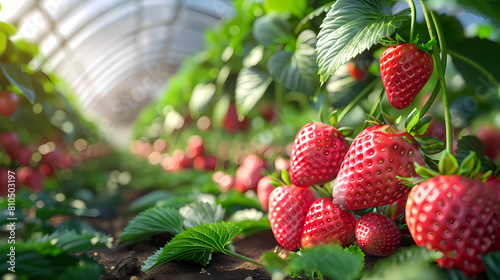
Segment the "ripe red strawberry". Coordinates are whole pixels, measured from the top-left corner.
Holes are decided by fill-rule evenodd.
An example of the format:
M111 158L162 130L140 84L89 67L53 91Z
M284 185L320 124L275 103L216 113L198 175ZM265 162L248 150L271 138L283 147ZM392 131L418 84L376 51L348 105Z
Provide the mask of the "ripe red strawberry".
M393 220L387 217L377 213L368 213L360 218L357 222L356 227L356 238L361 248L371 255L380 256L387 256L395 252L399 245L401 240L401 235L399 229Z
M323 244L339 244L343 247L345 247L354 240L355 235L356 219L354 215L350 212L348 212L338 204L334 202L332 198L320 198L310 206L305 220L304 227L301 239L301 248L312 247Z
M268 210L269 198L270 193L275 189L273 185L270 184L272 181L271 177L265 176L260 179L257 186L257 195L263 211L267 211Z
M333 189L333 196L339 204L350 210L361 209L389 204L403 198L411 189L404 185L396 176L409 177L415 175L414 162L425 166L416 141L407 132L396 133L387 125L376 125L363 130L354 140L345 157Z
M495 241L497 236L500 219L500 203L491 189L481 182L473 179L457 175L440 175L416 185L409 194L406 210L406 219L409 231L417 245L424 246L429 250L434 249L441 251L444 255L441 259L437 260L438 264L447 268L458 268L470 276L484 271L481 255L486 253Z
M317 184L319 185L324 184L332 180L336 177L343 159L348 149L348 145L343 135L337 129L332 126L318 122L312 124L308 124L301 128L296 136L291 156L290 171L290 175L292 183L301 187L308 187Z
M250 155L245 158L235 174L235 189L242 193L244 193L250 190L256 190L259 180L263 177L262 172L263 170L267 170L267 166L265 162L261 158L256 155Z
M314 193L309 189L291 185L289 186L282 186L274 189L269 196L269 218L272 231L278 243L286 250L293 251L299 249L305 218L309 207L316 199Z
M400 44L387 48L382 54L380 60L380 68L382 80L388 96L391 105L398 109L404 109L410 105L427 82L432 74L434 66L432 58L430 54L424 51L417 49L414 44Z

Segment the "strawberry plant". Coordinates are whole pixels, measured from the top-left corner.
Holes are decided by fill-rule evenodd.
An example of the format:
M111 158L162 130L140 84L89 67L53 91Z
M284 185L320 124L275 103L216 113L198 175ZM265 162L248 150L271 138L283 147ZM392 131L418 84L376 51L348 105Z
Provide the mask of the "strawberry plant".
M116 151L104 140L96 125L86 120L56 74L45 72L34 63L45 59L36 46L15 38L16 27L0 22L0 162L2 235L9 236L9 196L16 196L18 279L97 279L155 279L183 277L298 279L499 279L500 232L499 89L499 9L492 1L370 0L235 0L233 14L205 33L206 50L184 61L175 75L169 78L165 91L142 112L135 122L130 151ZM14 169L18 188L14 194L3 186ZM9 243L1 242L2 272L6 267Z

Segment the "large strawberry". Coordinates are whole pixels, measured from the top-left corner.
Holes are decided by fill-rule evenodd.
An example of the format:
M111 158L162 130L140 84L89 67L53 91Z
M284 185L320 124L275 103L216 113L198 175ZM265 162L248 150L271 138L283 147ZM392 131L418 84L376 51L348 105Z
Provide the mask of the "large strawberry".
M406 210L406 219L409 231L417 245L424 246L428 249L436 249L443 252L444 256L436 262L447 268L458 268L470 276L480 273L485 270L480 256L488 251L496 239L500 217L500 203L491 189L481 182L474 179L456 175L440 175L431 178L415 186L409 194Z
M316 199L314 194L310 189L298 187L294 185L284 186L275 188L271 193L269 197L269 218L272 231L278 243L286 250L293 251L299 249L301 241L301 236L303 231L304 221L308 210L311 205Z
M324 184L332 180L336 177L343 159L348 149L348 145L343 135L337 129L332 126L317 122L313 124L308 124L301 128L296 136L291 156L290 175L293 184L302 187L308 187L317 184L319 185Z
M356 238L361 248L371 255L380 256L387 256L395 252L399 245L401 240L401 235L398 227L391 219L383 215L371 212L363 216L357 221L356 228Z
M396 176L410 177L415 174L414 162L424 165L422 157L416 141L406 132L397 133L388 125L376 125L363 130L354 140L345 157L333 189L333 196L341 205L350 210L361 209L389 204L403 198L411 189L403 184Z
M344 247L346 246L354 240L356 223L355 216L350 212L348 212L338 204L334 202L332 198L320 198L310 206L305 220L304 227L301 239L301 248L312 247L323 244L339 244Z
M410 105L427 82L432 74L433 70L433 60L430 54L419 49L413 44L400 44L387 48L382 54L380 58L380 68L382 80L388 96L391 105L398 109L404 109Z

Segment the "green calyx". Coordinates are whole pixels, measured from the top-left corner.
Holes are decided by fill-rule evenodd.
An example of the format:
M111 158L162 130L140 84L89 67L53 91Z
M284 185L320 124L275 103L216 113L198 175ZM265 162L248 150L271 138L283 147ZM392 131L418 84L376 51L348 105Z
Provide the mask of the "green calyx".
M419 42L419 38L418 33L415 37L415 38L410 41L409 42L404 39L398 34L396 34L396 38L395 40L389 37L385 38L380 41L382 45L389 47L390 46L394 46L398 45L402 43L408 43L413 44L419 49L423 51L431 51L433 47L437 42L437 38L435 37L434 37L427 42L423 43L424 42Z
M490 170L480 176L481 166L481 162L477 156L475 152L471 151L469 155L459 164L456 157L444 150L438 163L438 171L433 170L419 165L415 162L415 169L417 174L426 179L440 175L457 175L472 178L484 182L488 179L493 172Z

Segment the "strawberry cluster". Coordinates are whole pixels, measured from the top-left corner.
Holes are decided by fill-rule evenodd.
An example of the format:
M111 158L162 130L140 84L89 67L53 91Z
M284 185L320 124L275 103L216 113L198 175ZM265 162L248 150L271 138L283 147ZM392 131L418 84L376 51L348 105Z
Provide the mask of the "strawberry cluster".
M441 175L434 171L422 171L426 165L421 142L417 141L418 136L397 129L390 125L377 124L363 130L353 141L350 147L341 132L332 126L317 122L305 125L296 136L290 162L290 184L272 188L272 179L265 177L261 182L259 198L263 204L268 204L269 217L272 230L279 244L288 251L327 244L338 244L344 247L355 242L367 253L377 256L388 256L397 250L401 240L400 228L406 223L415 243L420 246L441 251L444 255L437 263L448 268L457 268L469 275L475 275L485 270L480 256L499 247L500 202L492 189L479 180L467 177L478 176L470 169L479 170L469 160L453 169L461 171L457 175L445 170L446 175ZM407 178L420 178L412 189ZM324 193L329 189L332 181L331 197L325 197Z

